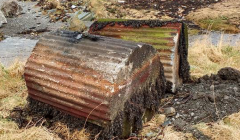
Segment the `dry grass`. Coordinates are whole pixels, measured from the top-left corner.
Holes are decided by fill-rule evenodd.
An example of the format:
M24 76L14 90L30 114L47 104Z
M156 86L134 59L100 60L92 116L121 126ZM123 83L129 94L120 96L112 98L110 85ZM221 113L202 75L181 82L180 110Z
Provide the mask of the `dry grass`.
M225 46L223 39L219 40L218 45L214 46L211 42L210 38L208 34L206 34L204 39L202 40L196 40L193 44L193 46L190 46L189 51L189 57L188 59L191 66L191 75L194 77L199 77L208 74L213 74L217 73L217 71L224 67L232 67L237 69L240 70L240 42L238 46L233 47L229 46Z
M26 129L19 129L16 123L15 123L11 121L2 119L1 121L0 119L0 140L60 140L60 138L56 137L53 133L49 132L45 127L33 127Z
M163 136L162 139L165 140L195 140L195 139L191 133L188 133L178 132L172 129L174 128L170 126L168 127L166 127L163 132Z
M23 75L24 63L18 62L18 61L13 64L13 65L8 68L4 68L4 67L0 65L0 99L1 99L5 98L14 94L14 95L25 96L26 94L26 88L25 83L23 79Z
M36 127L34 126L27 129L19 129L17 124L13 121L11 119L7 119L7 118L10 114L11 110L16 107L22 107L27 104L26 98L27 94L27 90L23 77L24 63L18 62L18 61L8 68L4 68L2 65L0 68L0 140L49 140L60 139L54 135L54 134L50 132L44 127L40 126L41 127Z
M90 135L87 131L86 133L86 129L76 130L74 132L70 132L69 128L64 124L60 122L55 122L53 126L53 132L57 134L62 136L63 137L67 140L88 140L90 139Z
M211 5L210 6L205 8L199 9L190 13L187 17L187 19L194 22L199 25L203 28L207 29L210 23L213 27L211 28L214 30L221 30L233 32L240 32L239 28L238 27L240 23L240 11L239 13L240 1L238 0L223 0L225 1L221 2Z
M213 140L239 140L240 136L240 111L239 113L233 114L225 118L219 122L211 124L206 124L204 123L196 125L196 127L206 135L210 137Z
M166 116L162 114L156 114L150 121L144 124L143 128L139 134L140 137L145 137L150 140L160 139L165 140L195 140L195 139L191 133L187 133L179 132L175 131L172 126L163 127L161 126L166 120Z

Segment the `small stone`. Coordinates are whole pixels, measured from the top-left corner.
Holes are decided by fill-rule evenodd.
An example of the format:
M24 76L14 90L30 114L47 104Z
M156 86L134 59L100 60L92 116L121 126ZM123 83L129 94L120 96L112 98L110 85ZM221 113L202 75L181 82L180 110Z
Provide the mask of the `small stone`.
M224 100L228 100L229 98L229 96L225 95L224 96Z
M172 124L170 120L166 120L162 125L164 127L168 126L168 125Z
M192 112L189 114L192 116L194 116L194 113Z
M78 6L72 5L71 8L74 9Z
M235 93L238 92L238 88L236 87L233 88L233 89Z
M174 116L176 113L175 108L171 107L166 108L164 110L164 114L167 116Z
M179 118L180 116L180 114L178 112L175 118Z
M178 105L182 103L178 102L176 102L177 105L178 103Z
M211 85L210 88L211 91L214 91L214 85Z
M208 95L207 98L208 98L210 102L214 102L214 100L217 101L219 101L221 97L220 96L218 93L212 93Z

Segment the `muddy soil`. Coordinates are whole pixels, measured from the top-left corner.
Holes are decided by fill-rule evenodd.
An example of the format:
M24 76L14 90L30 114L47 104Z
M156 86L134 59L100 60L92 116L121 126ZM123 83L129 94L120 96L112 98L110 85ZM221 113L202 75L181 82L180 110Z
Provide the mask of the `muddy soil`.
M210 4L219 2L222 0L160 0L162 1L156 0L150 0L152 1L146 0L126 0L126 3L124 3L121 5L125 8L133 8L138 10L147 9L155 9L159 11L158 16L159 17L165 16L166 15L170 17L180 19L184 18L187 14L194 10L209 6Z
M219 71L217 75L205 76L199 78L196 82L192 83L186 84L180 88L175 96L168 94L166 95L165 102L161 103L164 105L161 107L174 107L176 110L176 115L169 117L168 118L169 123L175 126L175 129L179 131L192 131L192 125L198 124L202 122L209 123L217 121L223 118L228 115L239 112L240 108L240 71L230 68L224 68ZM200 133L198 133L194 136L200 139L204 136Z
M22 7L23 10L22 10L21 14L16 17L12 18L7 18L7 24L4 24L2 28L0 28L0 32L2 32L5 36L18 37L22 37L32 39L39 39L39 37L45 33L53 30L57 30L57 29L62 27L65 26L66 23L62 22L57 22L53 23L48 15L43 14L39 7L36 6L37 2L20 2L19 0L18 4ZM0 5L2 3L1 1Z

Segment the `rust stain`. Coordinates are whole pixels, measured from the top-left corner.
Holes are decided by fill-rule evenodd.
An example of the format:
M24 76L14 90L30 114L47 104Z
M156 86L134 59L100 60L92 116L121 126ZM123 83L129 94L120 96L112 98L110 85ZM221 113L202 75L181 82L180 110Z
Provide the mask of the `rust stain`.
M93 41L87 38L75 39L75 33L69 32L58 32L56 33L52 33L40 39L29 58L25 67L24 75L28 89L29 96L34 99L46 103L74 116L85 119L87 118L92 122L101 126L104 126L114 120L119 109L120 111L128 98L122 98L122 96L129 96L136 90L146 83L157 77L159 73L160 62L159 61L160 57L156 50L149 45L100 36L98 41Z
M160 27L149 27L148 25L144 25L138 28L135 28L131 26L126 26L125 27L124 22L117 22L114 24L109 24L103 28L99 30L93 30L93 27L91 27L89 32L93 34L101 35L105 36L112 37L138 42L147 43L151 45L157 49L160 54L160 60L162 63L164 67L165 76L168 81L172 83L172 87L171 88L172 92L175 92L176 88L182 84L182 80L180 76L179 75L180 55L178 50L179 44L180 34L182 27L182 23L169 23Z

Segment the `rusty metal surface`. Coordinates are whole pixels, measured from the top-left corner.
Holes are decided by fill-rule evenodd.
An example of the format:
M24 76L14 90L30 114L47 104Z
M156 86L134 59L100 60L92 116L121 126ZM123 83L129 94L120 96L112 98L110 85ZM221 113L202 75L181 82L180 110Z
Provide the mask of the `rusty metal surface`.
M82 35L74 32L68 32L58 31L58 32L45 35L36 45L26 64L24 75L28 89L29 95L32 98L51 105L61 110L77 117L83 118L101 126L113 121L117 114L124 106L125 101L130 97L133 91L137 90L147 82L151 81L159 75L159 62L160 56L152 46L123 40L99 36L93 40L86 37L79 39Z
M180 34L182 27L182 23L168 23L160 27L151 27L147 25L143 25L135 27L135 28L127 24L133 24L134 27L134 22L136 21L132 21L129 23L124 23L124 21L120 22L115 22L115 24L110 23L110 24L101 25L101 21L99 26L98 23L93 24L89 32L93 34L101 35L105 36L112 37L138 42L147 43L151 45L158 50L159 54L160 52L161 61L164 67L164 71L166 79L171 83L171 87L172 92L175 92L176 88L181 85L183 81L179 74L180 57L179 50L179 44ZM96 25L101 27L95 31L94 27ZM140 23L141 25L141 21L137 21L139 25Z

